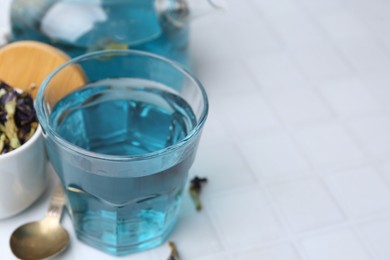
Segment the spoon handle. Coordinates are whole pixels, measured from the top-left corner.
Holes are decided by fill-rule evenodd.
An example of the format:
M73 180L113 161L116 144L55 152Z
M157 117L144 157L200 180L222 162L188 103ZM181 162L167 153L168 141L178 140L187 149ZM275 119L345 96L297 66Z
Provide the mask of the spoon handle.
M46 216L46 218L51 218L49 219L55 220L59 222L62 215L63 207L66 201L65 195L62 187L61 184L57 184L54 192L51 199L48 210Z

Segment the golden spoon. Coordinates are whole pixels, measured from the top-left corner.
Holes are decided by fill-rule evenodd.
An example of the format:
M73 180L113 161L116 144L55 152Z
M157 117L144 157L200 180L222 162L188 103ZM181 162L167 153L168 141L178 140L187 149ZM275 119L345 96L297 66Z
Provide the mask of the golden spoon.
M22 225L13 232L10 239L10 247L15 256L23 260L32 260L43 259L57 255L67 247L69 243L69 236L67 231L61 226L60 221L64 204L66 200L62 187L58 184L52 196L48 211L44 219L40 221L33 222Z

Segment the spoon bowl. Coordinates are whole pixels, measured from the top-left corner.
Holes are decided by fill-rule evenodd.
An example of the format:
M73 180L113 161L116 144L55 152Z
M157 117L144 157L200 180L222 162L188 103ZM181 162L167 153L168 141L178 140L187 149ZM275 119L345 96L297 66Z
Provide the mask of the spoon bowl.
M58 184L51 200L48 212L46 216L43 220L25 224L16 229L12 234L10 240L10 247L15 256L23 260L34 260L43 259L57 255L67 248L69 241L69 237L68 233L60 224L60 219L62 214L62 210L65 202L65 196L61 186Z
M69 245L69 236L67 231L57 223L46 218L44 220L28 223L19 227L19 228L14 231L10 241L11 249L17 258L28 260L31 259L43 259L60 253Z

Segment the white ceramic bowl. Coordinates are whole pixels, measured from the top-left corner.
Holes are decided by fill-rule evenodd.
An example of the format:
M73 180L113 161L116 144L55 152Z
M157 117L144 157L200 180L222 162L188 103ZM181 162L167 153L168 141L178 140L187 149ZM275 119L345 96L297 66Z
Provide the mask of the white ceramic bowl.
M46 165L47 159L44 146L41 127L38 126L37 130L29 140L21 146L14 150L8 153L0 155L0 219L9 217L18 213L30 206L42 193L46 187L47 181Z

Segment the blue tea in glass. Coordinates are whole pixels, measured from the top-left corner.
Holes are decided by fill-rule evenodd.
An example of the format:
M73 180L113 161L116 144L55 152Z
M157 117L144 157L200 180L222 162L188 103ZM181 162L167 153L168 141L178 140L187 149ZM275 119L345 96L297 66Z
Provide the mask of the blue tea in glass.
M152 52L180 62L184 67L189 65L187 50L188 50L188 35L189 27L187 21L189 11L185 0L13 0L11 10L12 40L33 40L45 42L63 50L69 55L73 57L92 51L107 49L134 49Z
M164 58L152 54L134 51L103 51L89 54L74 59L51 74L42 85L37 96L37 111L39 120L42 126L50 160L64 187L68 200L68 208L78 238L90 245L111 254L122 255L154 247L163 243L174 226L179 212L181 198L190 167L193 163L202 128L206 119L208 108L207 98L202 85L180 66ZM67 86L67 78L62 75L70 67L82 68L90 63L98 64L100 73L90 75L85 71L85 82L79 86L72 86L72 91L63 91Z

